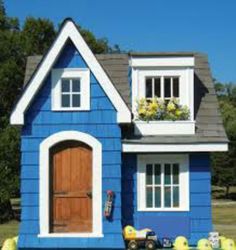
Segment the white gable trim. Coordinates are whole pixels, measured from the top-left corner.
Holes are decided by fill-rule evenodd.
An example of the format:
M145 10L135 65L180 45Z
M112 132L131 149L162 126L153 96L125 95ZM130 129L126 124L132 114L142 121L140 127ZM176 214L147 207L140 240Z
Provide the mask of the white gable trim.
M39 216L40 232L39 237L103 237L102 230L102 146L100 142L95 138L88 134L76 131L62 131L54 134L45 139L40 145L39 172ZM88 145L92 148L92 167L93 199L93 207L92 211L93 215L93 229L92 233L53 233L49 232L49 171L50 149L53 145L66 140L74 140L83 142Z
M122 146L122 151L125 152L129 153L136 152L144 152L148 153L159 152L210 152L223 152L228 151L228 144L226 143L208 143L188 144L131 144L123 143Z
M67 40L69 37L87 64L94 75L113 104L117 111L117 121L120 123L127 123L131 122L131 113L128 108L124 101L101 66L92 52L80 34L74 23L70 20L66 20L58 36L53 45L49 51L44 58L40 66L31 80L28 86L18 102L15 107L11 115L10 119L10 123L16 125L24 125L24 114L40 87L46 77L57 59Z

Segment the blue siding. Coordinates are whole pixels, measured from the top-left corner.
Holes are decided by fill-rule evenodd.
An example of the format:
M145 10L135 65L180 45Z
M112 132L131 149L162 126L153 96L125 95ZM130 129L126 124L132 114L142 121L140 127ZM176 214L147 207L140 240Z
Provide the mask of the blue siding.
M207 237L209 232L212 230L211 206L210 165L209 154L194 153L189 155L190 161L190 212L137 212L137 158L136 154L123 154L122 175L122 218L123 225L131 224L137 228L150 227L155 231L159 237L169 237L174 238L179 235L185 235L194 246L201 237Z
M25 119L26 123L22 129L21 146L22 157L21 160L21 186L22 208L19 245L20 249L38 249L61 248L65 249L74 248L98 248L102 249L106 248L113 249L111 248L121 249L125 247L122 239L121 210L121 133L119 125L117 123L117 113L110 101L92 73L90 77L91 95L91 110L79 112L51 112L51 78L50 73L25 115ZM75 130L90 134L98 139L102 144L103 177L102 181L103 197L102 207L104 206L106 195L106 190L110 189L115 191L116 195L114 211L112 220L108 221L103 217L103 228L104 238L38 238L39 226L39 146L42 141L49 136L57 132L66 130ZM87 67L86 63L72 45L68 44L64 49L54 67L55 68L72 67Z

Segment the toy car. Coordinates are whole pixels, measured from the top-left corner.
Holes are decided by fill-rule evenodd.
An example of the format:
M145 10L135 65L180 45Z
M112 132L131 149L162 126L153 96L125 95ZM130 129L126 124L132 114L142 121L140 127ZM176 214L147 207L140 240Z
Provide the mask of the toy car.
M138 250L136 249L141 248L145 247L147 250L151 250L156 249L157 245L157 237L154 231L150 230L151 229L135 230L135 228L131 226L126 226L123 231L124 238L126 242L128 249L133 250Z

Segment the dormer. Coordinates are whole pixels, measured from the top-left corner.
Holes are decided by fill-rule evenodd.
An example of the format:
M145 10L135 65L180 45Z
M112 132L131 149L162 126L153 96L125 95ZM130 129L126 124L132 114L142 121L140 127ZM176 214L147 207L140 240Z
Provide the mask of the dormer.
M135 133L139 135L171 135L178 134L189 135L195 133L194 108L194 55L187 53L131 53L130 59L132 94L132 110L134 117ZM176 102L180 111L176 111L176 116L174 111L171 113L172 117L164 114L160 115L153 119L146 119L140 116L139 109L142 101L146 102L146 106L153 101L164 106L160 112L164 113L163 109L167 109L169 102ZM188 110L188 115L184 117L178 116L182 111L182 109Z

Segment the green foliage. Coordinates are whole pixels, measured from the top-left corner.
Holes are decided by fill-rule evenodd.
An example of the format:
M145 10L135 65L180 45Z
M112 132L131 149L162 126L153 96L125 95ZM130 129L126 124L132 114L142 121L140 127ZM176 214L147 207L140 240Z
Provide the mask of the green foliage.
M55 39L56 32L53 24L50 20L38 18L28 17L25 21L22 31L22 37L24 41L24 48L26 55L37 55L44 54Z
M143 98L137 102L137 107L138 119L141 120L147 121L164 120L170 120L174 121L179 120L188 120L190 115L189 108L185 106L180 105L178 100L174 98L167 102L167 103L163 100L162 99L154 98L150 100L145 99L147 98Z
M23 81L24 63L25 62L22 45L21 33L19 29L19 23L17 18L7 18L2 0L0 1L0 181L0 222L10 219L13 217L10 200L10 197L19 193L19 129L9 126L9 115L19 91Z
M1 178L0 187L0 222L2 222L13 218L13 214L10 202L10 198L19 195L19 168L20 164L19 159L20 159L19 154L20 150L19 149L19 130L16 128L8 125L8 118L5 117L1 119L1 125L6 126L0 130L0 180Z
M4 5L2 0L0 0L0 30L1 30L5 29L6 25L6 14Z
M108 53L109 48L107 39L103 38L104 39L96 39L96 38L93 33L88 30L84 29L79 27L80 32L83 37L87 43L88 43L90 48L93 52L94 53L100 54L103 53Z
M20 86L22 82L23 78L23 71L21 67L12 59L10 59L0 64L0 77L1 81L0 88L0 116L9 115L18 94L19 94L20 90Z
M19 129L12 126L6 126L6 128L2 129L1 128L0 135L0 176L1 181L0 184L0 200L2 201L9 200L11 196L15 196L18 192L19 182L19 146ZM4 119L2 119L3 124L4 123Z
M216 83L215 86L219 101L220 109L222 116L225 129L228 137L230 141L229 144L229 152L216 153L212 154L213 177L212 180L213 184L223 187L226 187L226 196L230 195L229 194L229 190L230 186L236 185L236 86L232 84L228 84Z
M115 44L113 47L109 46L108 40L105 38L103 38L97 39L94 34L90 31L86 29L82 28L78 25L78 28L85 41L86 41L93 53L97 54L108 53L122 53L121 49L120 49L119 45Z

